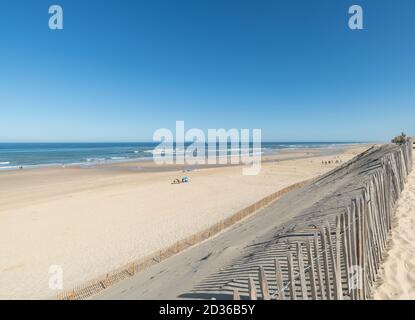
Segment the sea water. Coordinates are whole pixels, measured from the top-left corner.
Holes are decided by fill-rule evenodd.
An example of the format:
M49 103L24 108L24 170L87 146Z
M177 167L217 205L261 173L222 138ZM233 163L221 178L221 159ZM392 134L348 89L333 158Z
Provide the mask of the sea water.
M120 142L118 143L0 143L0 170L11 170L23 167L75 165L81 165L85 166L106 163L136 160L141 160L152 159L154 150L159 143L151 142L140 142L134 143ZM265 154L270 154L279 150L292 149L317 148L331 148L351 144L346 142L263 142L261 150L253 151ZM233 146L227 144L225 153L229 154L235 151ZM174 147L170 150L164 150L165 153L170 152L174 154L178 151ZM191 144L186 142L185 149ZM207 145L204 149L208 150Z

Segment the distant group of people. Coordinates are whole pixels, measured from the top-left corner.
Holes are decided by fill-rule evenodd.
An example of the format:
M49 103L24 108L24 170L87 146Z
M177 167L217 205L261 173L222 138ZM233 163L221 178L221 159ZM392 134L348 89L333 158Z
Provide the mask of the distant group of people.
M337 159L333 160L322 160L322 163L323 165L336 164L342 163L342 160L340 159Z

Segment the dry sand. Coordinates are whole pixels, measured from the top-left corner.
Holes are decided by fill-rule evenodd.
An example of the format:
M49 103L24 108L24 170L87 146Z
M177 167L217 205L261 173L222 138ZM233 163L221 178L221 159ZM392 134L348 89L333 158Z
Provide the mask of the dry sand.
M332 169L335 165L321 165L322 161L338 158L347 161L364 150L367 146L356 146L345 150L339 155L317 156L318 152L296 151L280 156L267 158L258 176L243 176L241 167L233 166L197 170L187 173L192 181L188 184L172 185L171 180L182 175L181 171L166 171L156 172L151 163L131 163L84 169L76 167L58 168L47 168L0 173L0 298L48 298L58 293L48 288L50 265L62 265L65 290L103 274L134 259L145 256L208 227L265 196L294 183L315 177ZM300 158L295 160L281 160L285 159Z
M415 299L415 169L409 176L405 189L402 193L397 205L397 210L394 219L394 223L388 256L382 266L379 280L378 281L379 285L376 289L374 295L374 299L392 299L396 300L401 299Z

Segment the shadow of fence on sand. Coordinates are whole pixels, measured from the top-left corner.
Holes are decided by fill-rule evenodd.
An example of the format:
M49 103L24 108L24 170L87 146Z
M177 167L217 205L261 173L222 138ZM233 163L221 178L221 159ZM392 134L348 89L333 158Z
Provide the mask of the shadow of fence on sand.
M319 299L325 300L344 299L369 299L385 252L396 203L412 166L413 143L409 140L404 145L388 145L376 148L364 153L354 161L345 164L340 168L314 182L311 190L336 179L345 179L338 192L334 192L315 204L301 215L277 230L271 240L249 246L244 256L236 259L226 267L215 273L196 285L191 292L183 294L179 298L196 299Z

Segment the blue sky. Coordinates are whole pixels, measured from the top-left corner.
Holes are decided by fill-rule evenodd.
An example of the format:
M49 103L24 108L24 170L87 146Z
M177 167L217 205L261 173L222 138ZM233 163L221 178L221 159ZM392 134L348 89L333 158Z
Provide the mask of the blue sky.
M403 130L415 135L415 0L386 1L376 0L289 0L178 0L116 1L102 0L8 1L0 2L0 141L151 141L153 132L160 127L174 128L175 120L184 120L187 128L261 128L264 141L384 141ZM51 31L48 27L48 7L59 3L64 9L64 31ZM353 4L362 5L364 12L364 30L352 31L348 28L348 7Z

